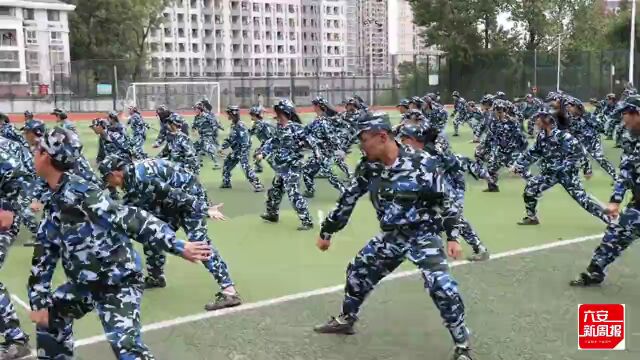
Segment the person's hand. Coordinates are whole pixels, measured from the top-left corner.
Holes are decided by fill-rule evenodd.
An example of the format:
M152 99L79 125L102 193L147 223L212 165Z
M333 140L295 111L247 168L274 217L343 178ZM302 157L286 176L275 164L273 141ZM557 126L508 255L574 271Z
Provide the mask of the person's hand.
M208 260L211 256L212 252L211 246L205 242L186 242L184 250L181 255L183 258L191 262L204 261Z
M447 252L448 256L454 259L457 259L461 257L462 253L462 249L460 244L456 241L447 241Z
M227 220L227 219L221 211L222 208L224 204L220 203L209 208L207 214L208 212L208 217L213 220L219 220L223 221Z
M43 208L43 204L35 200L33 201L32 201L30 205L30 209L35 212L39 212Z
M32 311L30 312L29 316L31 321L41 327L47 328L49 325L49 313L47 309L42 309L44 310Z
M259 153L255 155L255 159L258 160L262 160L264 158L263 154Z
M605 210L605 214L606 214L613 220L614 220L619 217L620 204L618 203L609 203L606 209Z
M328 250L331 244L331 242L330 240L326 240L319 236L318 237L316 241L316 245L318 248L319 249L324 252L324 251Z
M4 210L0 209L0 229L4 230L8 229L12 226L14 219L14 214L12 211Z

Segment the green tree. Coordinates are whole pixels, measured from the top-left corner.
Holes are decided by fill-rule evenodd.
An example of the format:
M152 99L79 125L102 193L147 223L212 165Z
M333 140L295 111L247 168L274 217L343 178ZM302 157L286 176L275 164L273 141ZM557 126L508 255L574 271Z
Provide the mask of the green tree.
M148 53L147 42L151 30L158 28L163 19L163 10L172 0L73 0L72 3L76 5L76 9L70 16L71 56L72 60L107 59L122 59L121 66L125 72L130 72L134 80L138 77L147 61Z

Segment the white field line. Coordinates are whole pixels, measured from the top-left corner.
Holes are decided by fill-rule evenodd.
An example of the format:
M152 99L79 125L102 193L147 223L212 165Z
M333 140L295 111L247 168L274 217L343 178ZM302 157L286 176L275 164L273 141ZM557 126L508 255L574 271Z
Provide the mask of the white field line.
M312 297L342 291L344 288L344 283L339 285L332 286L260 301L246 304L237 307L224 309L213 312L205 312L197 314L180 317L170 320L162 321L146 325L142 327L142 332L148 332L173 327L179 325L227 315L271 306ZM491 257L489 261L518 255L527 254L558 247L570 245L600 238L603 234L596 234L577 238L558 241L504 252L490 255ZM105 336L100 335L78 340L75 344L76 347L80 347L95 344L106 340ZM412 270L395 273L388 276L382 280L385 281L407 277L418 273L418 270ZM469 264L471 262L464 260L451 262L450 266L453 267Z
M11 299L21 307L27 311L27 312L31 311L31 308L29 304L28 304L17 296L18 295L11 294Z

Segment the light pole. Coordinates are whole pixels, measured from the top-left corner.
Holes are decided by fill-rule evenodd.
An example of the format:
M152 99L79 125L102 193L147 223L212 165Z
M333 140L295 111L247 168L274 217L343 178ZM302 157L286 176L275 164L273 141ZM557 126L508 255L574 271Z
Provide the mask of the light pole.
M635 45L635 26L636 8L636 4L637 0L633 0L632 3L631 24L630 41L629 66L629 80L628 78L629 83L633 84L634 59Z
M368 18L362 23L368 27L369 35L369 39L368 43L369 49L369 82L370 86L369 102L371 106L373 106L374 96L373 70L373 51L372 47L373 43L373 27L370 25L383 26L380 22L372 17L371 8L371 4L370 0L367 6L369 18Z

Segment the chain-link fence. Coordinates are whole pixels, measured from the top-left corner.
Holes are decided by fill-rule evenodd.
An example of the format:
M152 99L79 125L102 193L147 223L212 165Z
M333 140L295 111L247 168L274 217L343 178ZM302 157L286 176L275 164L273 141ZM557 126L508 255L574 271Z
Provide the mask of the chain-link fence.
M450 93L457 89L466 99L478 99L484 94L501 90L514 98L535 91L540 97L558 86L558 53L553 51L537 51L477 56L466 61L452 60L445 54L425 55L403 54L386 57L333 57L254 59L193 59L186 61L175 59L139 66L132 60L87 60L53 65L50 79L39 79L41 84L27 84L11 81L0 84L0 104L10 100L14 106L21 101L36 111L40 103L66 108L70 111L102 111L124 108L133 83L145 83L200 82L215 83L219 91L214 94L209 88L202 94L189 94L192 98L218 96L217 102L221 108L231 104L247 107L257 103L268 106L281 98L290 98L299 106L309 105L314 96L323 96L335 105L357 93L369 103L378 106L395 105L402 98L433 92L440 92L444 102L451 102ZM609 50L588 52L561 52L559 79L560 89L581 98L601 97L610 92L620 93L628 79L628 50ZM175 104L180 107L188 105L174 101L175 91L157 92L153 94L153 104ZM636 53L637 62L634 74L638 74L640 58ZM0 106L0 110L5 111L6 106Z

